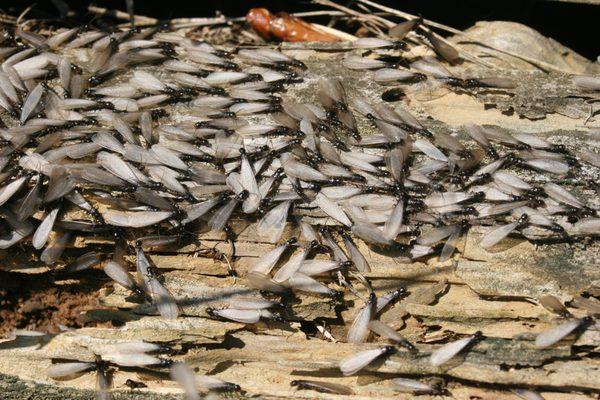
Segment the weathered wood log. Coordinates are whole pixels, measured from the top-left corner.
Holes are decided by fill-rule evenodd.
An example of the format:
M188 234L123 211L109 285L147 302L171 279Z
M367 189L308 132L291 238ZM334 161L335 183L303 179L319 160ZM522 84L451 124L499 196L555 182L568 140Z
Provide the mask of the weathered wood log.
M339 361L356 350L374 347L374 343L358 345L330 341L344 341L349 324L363 303L346 294L348 308L323 297L300 295L286 314L287 323L263 322L252 326L216 321L207 314L206 308L222 305L233 296L254 292L244 283L247 270L273 245L260 240L253 225L232 226L238 233L236 270L240 278L228 277L226 262L208 257L213 251L228 252L220 235L205 233L198 236L200 244L148 252L182 308L183 316L174 321L161 320L153 306L136 302L127 291L117 286L104 289L99 300L103 307L81 315L83 321L117 321L123 324L120 328L84 328L45 337L21 337L0 344L0 390L2 399L41 398L91 398L92 392L77 389L94 389L93 373L65 382L49 381L45 372L55 359L93 360L109 344L129 340L142 340L168 344L181 352L172 358L183 360L200 371L240 384L247 394L267 399L292 398L329 398L316 392L296 392L289 384L292 379L323 379L351 385L356 395L347 398L413 398L394 391L387 380L401 374L427 379L436 376L446 380L451 397L514 398L508 391L518 387L534 387L554 399L591 398L600 392L600 328L597 323L581 335L542 351L533 346L534 335L558 323L560 319L535 303L540 296L548 293L567 301L591 287L600 287L597 241L569 244L535 244L518 237L505 242L499 252L489 253L477 245L485 228L472 229L458 246L459 254L443 264L435 257L419 262L391 258L359 242L373 270L366 274L378 295L405 285L411 296L391 306L381 317L408 339L418 343L419 354L400 352L352 377L343 377L338 368ZM475 96L446 92L443 96L422 101L408 93L407 105L429 129L451 133L459 131L466 122L497 126L505 130L529 132L574 150L599 147L599 120L590 119L590 98L573 97L576 91L565 74L513 70L501 72L520 82L514 97L480 91ZM320 76L341 76L350 93L357 93L371 100L379 100L382 90L368 74L349 71L340 65L348 44L283 44L283 49L308 65L305 80L284 95L300 102L315 101L316 83ZM170 399L179 389L175 383L138 370L119 370L114 376L113 387L121 389L126 379L143 380L149 387L138 393L115 392L115 398ZM481 330L487 338L443 368L433 368L427 361L428 356L444 339ZM586 182L600 179L598 168L583 168L581 175L569 178L565 185L598 207L598 196L586 188ZM6 270L26 270L42 266L28 259L28 255L9 250L1 252ZM75 242L68 252L79 253L107 244L92 238ZM488 71L465 65L452 68L455 72L483 77ZM7 375L52 386L25 386ZM284 236L298 235L298 229L291 223ZM440 283L440 294L426 292L435 283ZM316 328L328 332L329 338L313 334ZM585 311L573 308L569 310L580 318ZM361 129L365 136L372 128L365 124ZM169 111L177 119L175 106Z

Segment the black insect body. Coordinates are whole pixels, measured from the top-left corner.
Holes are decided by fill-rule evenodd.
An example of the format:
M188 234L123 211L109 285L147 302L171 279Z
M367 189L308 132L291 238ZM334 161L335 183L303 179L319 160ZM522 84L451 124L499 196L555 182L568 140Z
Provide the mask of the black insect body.
M137 381L131 379L127 379L124 384L125 386L129 387L132 391L136 389L148 388L146 387L148 386L144 383L139 381Z

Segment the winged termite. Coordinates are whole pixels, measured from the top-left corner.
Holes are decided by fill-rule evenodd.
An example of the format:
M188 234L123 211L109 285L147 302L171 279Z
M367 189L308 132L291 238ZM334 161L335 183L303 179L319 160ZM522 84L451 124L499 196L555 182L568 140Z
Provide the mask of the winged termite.
M89 371L93 370L97 367L94 362L66 362L54 364L48 369L46 373L49 378L58 380L76 376Z
M95 167L89 167L91 168L86 168L80 171L72 171L72 175L81 181L99 185L108 186L123 187L127 185L125 181L110 173Z
M237 392L241 391L241 387L237 384L231 382L225 381L214 376L206 375L197 375L195 381L198 386L202 388L207 389L211 391L230 392Z
M375 308L376 314L378 314L392 302L402 295L406 293L406 289L403 287L399 287L401 288L396 289L377 298L377 302Z
M412 352L416 352L417 350L415 346L399 334L392 328L379 320L374 319L370 321L368 325L368 329L380 336L385 337L401 346L405 347Z
M161 367L170 365L171 361L167 359L161 358L153 355L137 352L123 351L125 352L114 352L103 356L106 360L123 367L145 367L154 366Z
M79 32L79 28L75 27L77 28L73 28L59 32L53 35L46 40L46 45L52 49L56 49L57 48L67 41L76 34Z
M517 83L512 79L504 77L492 77L470 78L464 79L453 77L445 80L446 84L452 87L468 90L475 89L499 89L503 90L514 89L517 87Z
M6 97L0 91L0 107L2 107L7 112L12 115L17 115L12 105Z
M352 239L349 235L343 234L342 237L350 259L352 263L357 270L362 273L372 271L367 260L360 250L358 248Z
M387 140L386 143L410 143L407 141L408 135L405 130L383 120L375 119L375 124L379 130ZM402 151L406 150L402 147L395 147Z
M258 209L262 197L259 191L259 188L256 180L255 173L247 157L245 149L240 149L241 158L240 179L241 186L246 190L248 194L242 205L242 210L247 214L252 213Z
M188 192L183 184L178 180L183 176L180 172L162 165L155 165L146 167L149 177L152 182L147 183L150 187L159 188L164 188L164 190L168 190L186 196Z
M95 143L79 143L68 146L60 147L56 149L50 150L44 153L44 158L50 162L55 162L64 158L67 157L75 159L83 158L92 154L96 153L101 148Z
M319 260L305 260L298 271L309 276L312 276L334 271L334 270L343 269L351 267L354 264L350 261L342 263L339 263L335 261Z
M440 255L439 262L443 262L450 258L454 251L456 247L456 244L460 236L460 232L453 232L449 237L447 241L445 242L441 252Z
M264 274L269 274L272 269L277 263L285 251L296 243L296 238L291 238L281 245L280 245L266 254L262 257L252 266L250 271L252 272Z
M549 182L544 185L544 190L551 198L560 203L566 204L576 208L584 208L585 206L583 203L565 189L557 184Z
M348 217L342 209L334 202L321 193L318 193L315 199L317 205L324 213L343 224L349 227L352 226L352 223Z
M207 213L221 202L223 198L217 197L199 203L191 204L182 208L186 215L181 221L182 224L186 224L194 221L200 218Z
M255 79L256 77L251 74L246 73L242 72L230 71L215 71L217 72L212 72L202 79L207 83L212 86L218 86L237 83L244 81Z
M426 76L420 73L407 70L398 69L392 68L380 68L373 74L373 78L376 82L381 84L388 85L396 83L412 83L422 81L426 79Z
M375 360L380 357L393 353L396 349L392 345L378 348L362 351L352 355L344 359L340 362L340 371L346 376L353 375L370 364Z
M572 78L573 84L579 88L590 91L596 91L600 90L600 77L593 75L577 75Z
M586 148L582 148L579 152L579 157L584 161L589 164L598 168L600 168L600 155L597 153L591 150Z
M153 144L149 150L153 157L161 163L169 167L182 170L187 170L188 166L182 161L177 152L174 151L166 147L161 144Z
M51 210L46 216L42 222L38 227L33 236L32 241L33 246L37 249L41 249L46 243L48 239L53 227L59 212L60 212L60 207L56 207Z
M131 290L138 295L143 295L143 291L138 285L133 276L118 263L114 261L110 261L105 264L103 269L108 276L116 282L122 286L126 288Z
M368 222L360 221L355 221L351 229L352 233L363 240L367 243L379 246L392 246L396 243L384 234L382 230L375 225Z
M270 68L261 68L259 67L252 70L252 73L258 74L262 80L248 81L239 83L234 86L238 88L242 87L248 89L261 90L274 93L280 91L285 83L290 83L297 82L301 80L296 72L280 70L274 70Z
M527 160L523 161L523 165L530 167L539 171L546 172L557 175L563 176L569 173L570 168L568 163L562 161L556 160L545 159L539 158L541 159L535 159Z
M575 223L569 231L570 235L583 235L596 236L600 235L600 218L583 218Z
M230 302L230 306L235 309L242 310L257 310L266 309L281 305L278 302L260 297L256 297L242 296L234 298Z
M304 68L307 68L303 63L276 50L265 48L260 48L258 49L241 49L237 52L237 56L244 61L251 64L255 64L267 67L280 68L280 67L285 68L289 66Z
M429 207L434 208L438 208L443 207L454 204L461 203L475 199L481 195L477 193L461 192L443 192L441 193L433 193L428 196L424 199L424 204Z
M374 307L377 299L374 293L372 293L365 304L357 314L348 331L347 340L350 343L361 343L367 340L369 329L368 327L373 315Z
M330 382L309 380L294 380L290 382L290 385L299 389L306 390L314 390L318 392L331 394L348 395L352 395L353 391L347 386L340 384Z
M96 31L87 31L85 32L79 31L77 37L67 43L63 46L68 49L84 47L91 43L96 41L106 35L106 32Z
M106 210L103 214L105 221L109 224L117 226L139 228L153 225L161 222L174 215L172 211L146 211L132 212L128 211Z
M343 202L349 205L361 207L374 210L383 210L388 211L394 208L397 202L396 198L392 196L378 193L361 193L350 197Z
M126 98L130 99L136 97L138 90L134 86L125 84L124 85L103 87L104 88L96 88L89 92L95 96L104 96L112 98Z
M136 268L140 277L143 281L145 290L146 290L162 316L166 319L175 319L179 314L178 306L170 293L158 280L154 272L154 268L150 264L139 243L136 243Z
M354 70L379 70L374 74L377 74L380 70L390 65L384 61L373 58L362 57L357 55L348 54L343 60L343 64L346 68ZM375 79L378 81L380 79Z
M50 167L48 161L41 155L37 153L33 153L26 156L21 157L19 161L19 166L26 170L33 171L39 173L43 173L47 174Z
M42 179L39 175L36 183L32 187L24 198L22 198L16 211L17 218L21 221L25 220L34 214L38 207L42 202L41 192L42 184Z
M9 76L6 72L0 72L0 89L5 97L14 105L18 105L20 103L20 99L15 87L11 80Z
M423 22L422 18L415 18L395 25L389 29L388 34L391 37L397 40L401 40L405 38L408 34L410 32L416 29Z
M373 37L365 37L357 39L353 42L353 46L358 49L368 50L381 49L402 49L406 47L406 45L404 42L396 41L391 41L386 39L382 39Z
M269 276L260 272L252 271L248 273L246 277L250 286L257 289L269 292L278 293L284 293L288 291L288 288L285 286L272 280Z
M376 163L381 161L381 157L373 155L363 153L355 152L340 152L340 159L341 163L351 168L376 173L379 171L377 168L372 165L372 163Z
M223 67L229 69L234 69L237 67L236 64L228 60L217 55L203 50L195 49L190 49L187 53L186 58L194 62L202 64L218 66Z
M483 203L477 205L478 217L484 218L485 217L495 216L511 212L519 208L524 207L528 205L528 200L523 200L521 201L515 201L504 203L499 203L494 205Z
M270 112L279 111L279 106L274 104L261 102L245 102L243 103L237 103L232 105L227 109L231 112L235 114L233 115L240 116L249 115L253 114Z
M497 228L493 229L484 236L480 242L480 246L484 248L490 248L502 240L515 230L519 228L524 226L528 221L527 214L522 214L517 221L504 225Z
M202 150L197 146L191 143L186 142L177 140L172 140L161 137L160 140L161 145L177 153L181 153L181 155L177 154L180 159L184 161L187 159L197 159L200 161L212 161L213 157L206 152ZM151 143L154 139L152 136L150 140Z
M273 277L273 280L278 283L283 283L289 280L295 273L299 271L302 265L307 258L313 250L316 244L312 243L298 254L293 257L278 270Z
M575 296L571 302L570 305L581 309L585 309L587 312L593 316L597 316L600 315L600 302L593 297L589 297Z
M109 117L110 122L116 131L124 138L126 142L137 145L138 141L132 130L128 123L121 118L114 114L111 114Z
M48 189L47 189L43 199L44 203L49 203L59 199L63 197L73 190L75 186L75 183L68 171L65 168L57 167L53 168L49 175Z
M513 210L512 212L513 216L517 218L523 214L527 214L530 225L536 225L553 231L554 232L564 232L564 228L560 225L553 221L547 216L541 212L535 209L528 207L521 207Z
M126 162L114 154L105 152L99 152L97 155L97 160L100 165L117 177L134 185L137 185L141 183L148 183L148 178L143 173L133 166Z
M277 103L280 99L267 93L257 90L248 89L242 88L234 88L229 90L229 94L232 98L240 100L244 100L248 102L258 102ZM233 111L240 115L234 109Z
M435 160L446 162L448 159L446 155L444 154L436 147L430 142L424 139L418 139L413 142L413 146L417 149L422 152L429 157Z
M340 79L334 78L336 79L323 79L319 80L319 99L326 110L337 109L335 108L343 109L347 108L346 94L345 89Z
M277 315L265 309L238 309L232 308L218 309L208 308L207 313L212 316L247 324L253 324L258 322L261 318L277 320L281 318Z
M319 230L322 240L321 239L322 244L328 248L331 252L335 260L339 262L344 262L349 260L345 253L342 250L336 242L329 231L325 227L321 227Z
M3 61L2 66L3 70L7 66L13 66L32 55L32 54L36 54L36 50L32 48L21 48L15 53L11 55Z
M479 331L474 334L465 338L449 343L434 351L431 355L429 359L430 363L434 366L439 366L447 362L459 353L483 338L482 334Z
M434 33L428 30L421 30L427 38L432 46L437 55L438 55L450 63L456 62L461 58L457 50L445 40L439 37Z
M88 82L85 76L77 74L71 74L70 79L70 85L67 91L65 87L65 91L69 94L71 98L81 98L83 94L87 88ZM66 78L65 81L66 83Z
M186 236L184 234L176 235L153 235L141 237L138 238L137 241L143 248L155 248L153 249L167 248L172 245L180 244L184 241Z
M259 222L257 228L258 234L262 237L266 238L269 242L274 243L278 242L283 233L289 210L291 206L291 201L285 201L280 204L269 211Z
M469 155L470 153L460 141L452 136L443 132L439 131L434 133L434 138L436 143L441 147L446 149L459 155Z
M497 171L491 175L494 180L499 185L499 189L507 192L510 194L519 194L523 191L528 191L533 188L530 184L524 181L517 176L512 174L505 171ZM510 186L511 187L517 190L515 191L511 190ZM506 188L507 185L510 188Z
M538 301L545 308L550 311L554 313L562 316L569 319L572 315L571 314L560 300L554 296L550 295L545 295L540 297Z
M455 233L460 231L461 227L457 224L452 225L444 226L438 228L434 228L429 231L423 232L417 240L418 244L427 246L432 245L442 240Z
M14 180L10 183L0 188L0 205L2 205L11 199L14 194L18 192L21 188L28 180L28 176L23 176Z
M321 192L331 200L341 200L349 198L358 195L364 191L359 187L349 186L328 186L322 188Z
M573 319L537 334L535 341L535 347L541 349L549 347L560 341L576 330L583 329L592 322L591 317L585 317L581 319Z
M130 84L140 90L151 93L161 92L166 90L167 86L162 82L151 74L147 72L137 70L139 71L134 71L132 78L129 80Z
M219 132L215 134L214 151L214 155L216 159L221 160L229 158L236 157L239 155L239 150L242 146L243 137L235 134L227 134ZM213 120L212 124L216 123L213 121L224 121L222 120Z
M238 204L246 198L248 192L244 190L239 194L233 197L223 206L215 212L208 222L209 226L214 230L218 231L223 230L226 226L230 218Z
M84 254L79 257L71 263L66 266L65 269L68 272L76 272L84 270L98 264L102 261L102 256L98 253L93 251Z
M422 394L441 395L443 392L443 388L441 388L439 384L422 382L422 381L406 378L395 378L391 380L395 390L405 392L409 392L417 394Z
M294 290L323 295L334 297L338 298L340 293L330 288L311 277L299 272L296 272L288 279L287 284Z
M433 58L429 57L425 57L414 61L410 64L411 69L415 69L425 74L430 75L436 78L444 79L453 77L452 73L449 71L441 64Z

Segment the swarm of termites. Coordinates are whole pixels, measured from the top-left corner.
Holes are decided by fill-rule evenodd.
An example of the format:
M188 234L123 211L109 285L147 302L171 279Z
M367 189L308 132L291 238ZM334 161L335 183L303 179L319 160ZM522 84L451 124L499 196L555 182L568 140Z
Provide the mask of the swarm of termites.
M600 155L586 149L579 153L533 135L468 124L462 130L468 140L428 128L405 108L367 99L349 89L341 78L322 77L313 88L319 103L303 105L284 93L311 71L304 63L270 47L222 49L159 26L111 32L84 28L63 29L44 35L22 28L4 32L0 40L0 105L2 109L0 214L3 222L0 249L30 250L40 261L54 270L70 274L100 265L113 281L131 291L136 301L153 303L164 319L176 319L182 311L144 249L192 244L200 232L221 232L231 251L213 256L226 260L234 275L239 228L254 224L260 239L273 245L241 280L255 295L232 299L228 308L209 308L207 317L253 324L262 319L284 320L278 310L291 293L304 292L342 302L346 291L365 302L352 324L346 341L357 343L367 341L370 332L389 339L393 345L367 349L341 361L341 374L351 376L377 359L398 351L418 352L415 346L379 319L386 306L404 294L402 288L377 298L364 274L371 271L365 247L404 261L438 258L441 263L455 256L457 242L474 226L485 227L479 246L491 250L510 235L542 243L569 242L600 234L600 219L586 201L559 183L585 168L600 168ZM391 30L393 40L370 38L358 40L342 62L345 68L363 70L382 86L383 100L395 100L395 95L420 85L439 85L465 93L485 87L509 92L516 86L511 80L493 77L473 79L455 76L442 65L458 55L434 36L426 36L439 58L404 59L406 33L421 26L417 20ZM98 372L101 392L107 390L106 369L122 367L165 368L170 366L169 349L141 341L125 344L91 362L72 361L55 364L48 375L57 379L93 370ZM240 391L237 384L195 374L186 364L175 363L170 371L192 399L198 386L214 390ZM447 344L429 356L429 363L437 367L485 339L478 333ZM564 314L567 322L539 335L535 345L544 349L591 322ZM101 238L115 243L113 252L92 251L72 260L62 254L77 238ZM393 382L399 391L442 394L442 386L400 377ZM294 380L293 387L349 395L352 389L334 382ZM598 77L577 77L582 90L598 90ZM128 253L135 257L135 277L124 258ZM546 298L546 304L561 313L561 302ZM362 127L370 125L378 133L366 135ZM331 288L333 279L344 292Z

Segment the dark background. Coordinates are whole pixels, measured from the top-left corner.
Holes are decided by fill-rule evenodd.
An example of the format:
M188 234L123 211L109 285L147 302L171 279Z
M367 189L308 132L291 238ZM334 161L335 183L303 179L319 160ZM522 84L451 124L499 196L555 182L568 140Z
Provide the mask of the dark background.
M594 61L600 54L600 6L553 1L529 0L442 0L375 0L379 3L446 24L459 29L466 29L479 20L503 20L523 23L558 41ZM272 11L284 11L293 12L325 9L325 7L312 4L308 1L286 0L244 0L240 1L226 0L183 0L151 1L135 0L135 13L162 19L186 17L214 16L218 10L231 17L242 16L252 7L265 7ZM63 0L81 15L83 20L90 17L85 15L86 6L92 3L102 7L125 10L125 0ZM51 0L37 0L33 15L56 18L58 13ZM16 16L34 1L1 0L0 9ZM349 4L349 1L339 1L343 4Z

